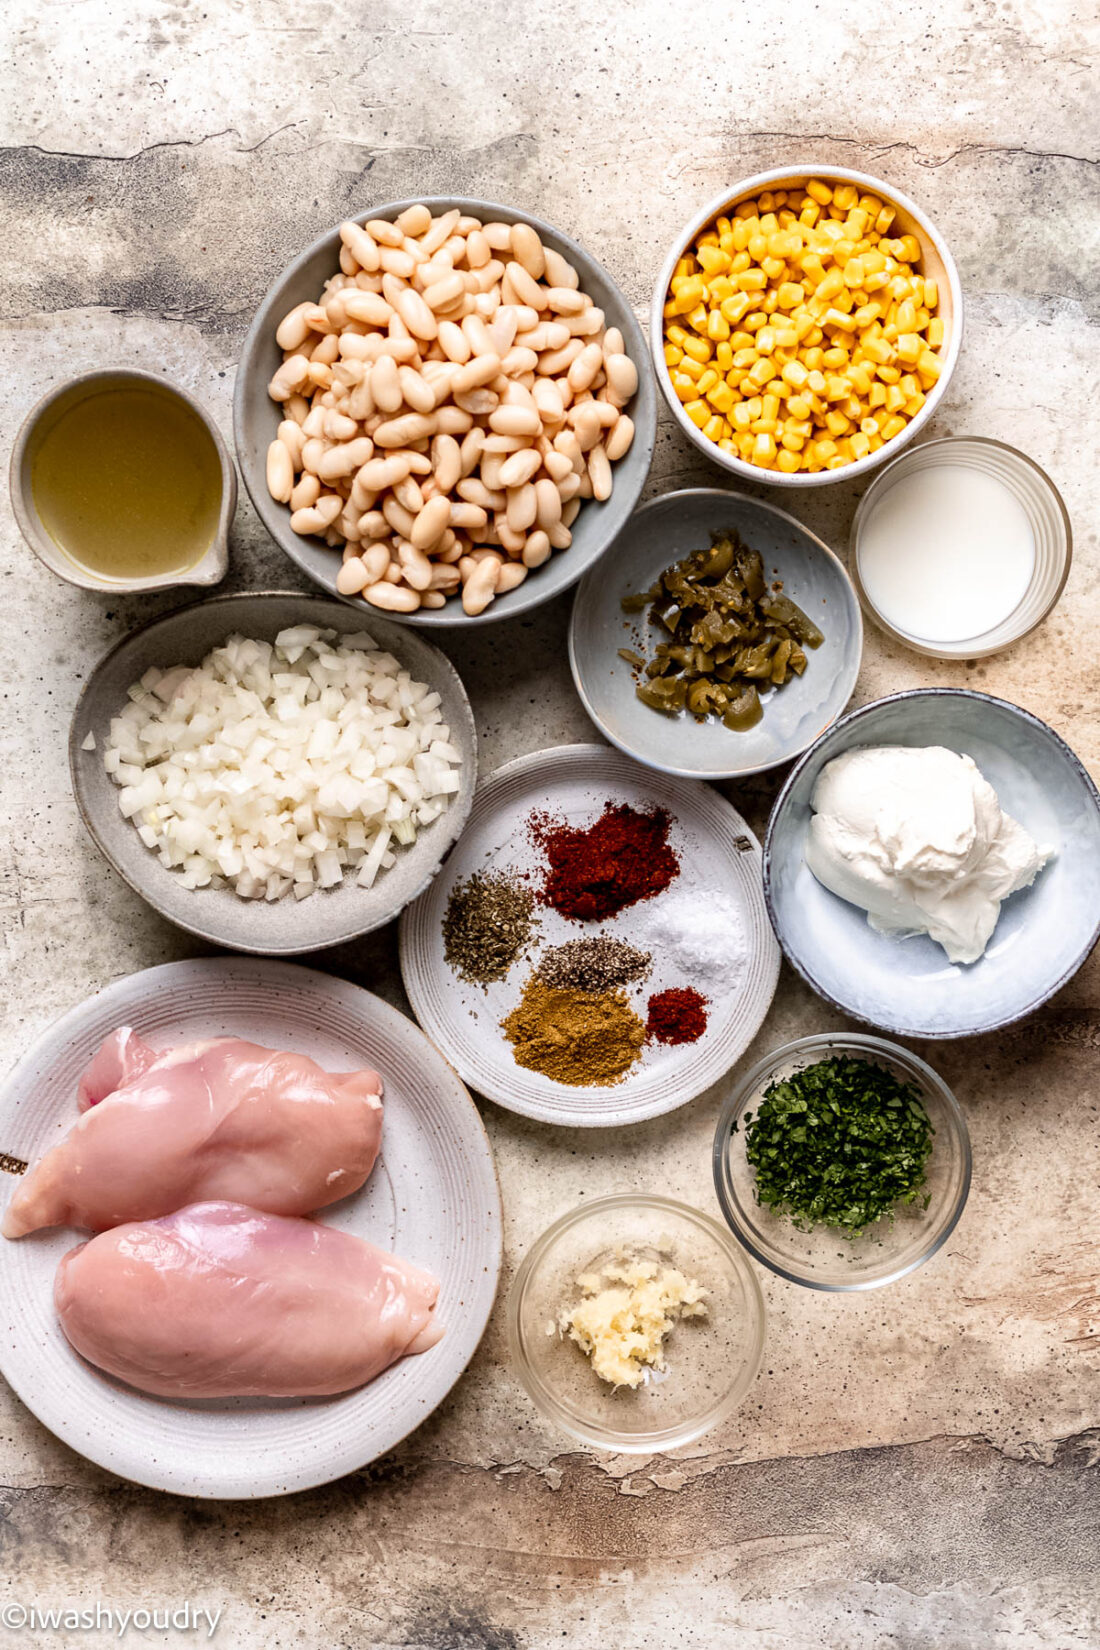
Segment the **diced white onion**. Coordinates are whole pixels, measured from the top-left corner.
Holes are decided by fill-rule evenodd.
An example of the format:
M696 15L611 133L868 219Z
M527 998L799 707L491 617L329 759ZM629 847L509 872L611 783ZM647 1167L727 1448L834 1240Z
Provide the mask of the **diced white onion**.
M196 667L150 668L128 692L128 703L110 723L103 764L119 788L119 810L134 823L142 840L188 889L229 885L243 898L273 901L291 893L296 900L342 882L349 869L364 889L397 860L393 845L407 846L442 813L460 784L461 756L442 720L439 695L413 678L365 632L336 639L336 632L304 624L282 631L274 644L233 635ZM95 749L91 733L82 748Z

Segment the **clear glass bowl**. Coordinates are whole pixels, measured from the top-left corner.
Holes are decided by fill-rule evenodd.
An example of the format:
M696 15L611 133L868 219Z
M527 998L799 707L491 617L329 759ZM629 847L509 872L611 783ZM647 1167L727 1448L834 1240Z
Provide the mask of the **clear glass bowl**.
M984 657L1002 650L1034 629L1057 603L1068 577L1072 558L1072 531L1067 509L1054 483L1034 461L1013 447L986 437L960 436L927 441L901 454L883 469L864 493L854 518L850 541L850 573L862 606L880 628L908 648L925 656L950 660ZM864 525L886 492L905 476L946 463L982 471L1006 487L1021 506L1031 527L1035 545L1035 562L1029 586L1013 612L995 626L977 636L956 641L930 641L902 629L885 617L870 599L859 566Z
M842 1292L865 1290L894 1282L922 1265L944 1244L962 1215L971 1182L971 1149L965 1117L955 1097L931 1067L903 1047L871 1035L840 1033L810 1036L784 1045L759 1062L743 1079L723 1106L714 1140L713 1165L716 1190L726 1220L747 1250L760 1262L787 1280L821 1291ZM755 1200L755 1174L746 1157L746 1138L741 1122L745 1109L756 1110L766 1087L798 1070L834 1055L871 1060L918 1089L934 1131L925 1189L930 1194L927 1209L915 1204L883 1218L852 1240L835 1229L820 1226L801 1232L787 1215L775 1213Z
M651 1453L690 1443L727 1417L743 1399L759 1370L764 1344L764 1304L758 1280L742 1251L718 1222L690 1206L660 1196L626 1193L604 1197L573 1210L551 1225L528 1251L515 1278L506 1304L514 1368L540 1411L574 1437L596 1448L623 1453ZM708 1289L707 1316L679 1321L665 1340L666 1371L653 1373L638 1389L608 1387L594 1372L586 1355L555 1327L559 1312L577 1298L576 1278L624 1254L673 1265Z

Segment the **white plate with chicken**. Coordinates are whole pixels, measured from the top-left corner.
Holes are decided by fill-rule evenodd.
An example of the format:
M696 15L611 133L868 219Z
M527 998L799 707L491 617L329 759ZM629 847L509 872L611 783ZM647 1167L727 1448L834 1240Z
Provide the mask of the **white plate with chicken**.
M283 1494L330 1481L388 1451L426 1418L457 1381L479 1343L495 1298L501 1255L501 1202L488 1140L467 1090L418 1029L396 1010L355 985L297 966L243 957L170 963L118 981L57 1021L24 1057L0 1091L0 1304L0 1370L23 1401L58 1437L99 1465L144 1485L187 1495L231 1499Z

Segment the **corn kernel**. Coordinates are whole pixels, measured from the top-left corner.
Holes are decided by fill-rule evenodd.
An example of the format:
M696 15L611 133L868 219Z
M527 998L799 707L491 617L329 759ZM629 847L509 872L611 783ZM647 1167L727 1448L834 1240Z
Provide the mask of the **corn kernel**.
M685 374L677 372L670 375L673 391L682 402L694 399L696 395L695 381Z
M785 449L779 451L776 461L777 468L784 473L792 474L797 472L801 467L800 459L796 451Z
M735 392L726 382L719 382L715 387L705 392L706 398L718 413L725 414L731 410L735 401Z
M912 365L916 363L921 353L922 341L915 333L900 334L897 341L897 351L898 357L905 365Z
M694 381L700 377L705 369L703 364L695 360L690 354L685 353L679 365L679 371Z
M854 458L858 459L867 456L870 451L870 442L868 436L861 432L856 432L850 437L849 446Z
M905 420L895 415L889 418L881 427L881 434L884 440L891 440L905 428Z
M728 372L733 366L733 348L727 339L719 342L716 348L714 358L716 366L724 373Z
M828 206L833 198L833 192L828 185L819 180L811 179L806 184L806 193L817 203L822 206Z
M700 247L698 255L698 261L704 271L709 275L719 274L728 269L730 264L730 259L728 255L721 251L720 246L705 245Z
M766 463L772 461L776 456L776 445L771 435L765 431L756 435L753 447L753 457L755 463Z
M700 426L704 436L713 441L717 441L724 432L724 420L718 415L714 415Z
M682 278L677 287L675 280L672 287L677 313L686 314L692 310L704 299L706 291L702 278L697 276Z
M708 391L720 382L719 374L712 367L708 367L697 381L697 394L706 395Z
M706 330L708 338L715 341L720 341L728 338L731 330L728 322L722 315L720 309L713 309L708 313Z
M928 344L933 349L941 347L944 342L945 334L944 321L939 317L934 317L929 321L926 333Z
M775 393L766 393L762 398L761 414L763 419L770 421L778 419L780 399Z
M703 363L708 362L713 351L708 340L697 335L685 335L682 347L683 354L696 362Z
M684 404L684 411L688 418L700 428L707 422L710 416L710 410L705 401L701 399L695 399Z

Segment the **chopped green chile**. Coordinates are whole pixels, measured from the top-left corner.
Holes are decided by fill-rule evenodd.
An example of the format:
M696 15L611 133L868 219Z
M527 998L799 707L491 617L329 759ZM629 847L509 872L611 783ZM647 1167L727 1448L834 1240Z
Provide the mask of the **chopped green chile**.
M665 570L651 589L622 598L624 613L648 612L650 624L663 634L647 663L632 649L620 649L618 655L645 674L635 687L638 699L664 715L688 714L701 721L713 716L733 731L744 731L761 720L760 686L779 688L807 668L806 648L817 648L824 639L821 630L783 593L769 588L760 554L746 546L736 533L716 535L709 550L697 551Z

